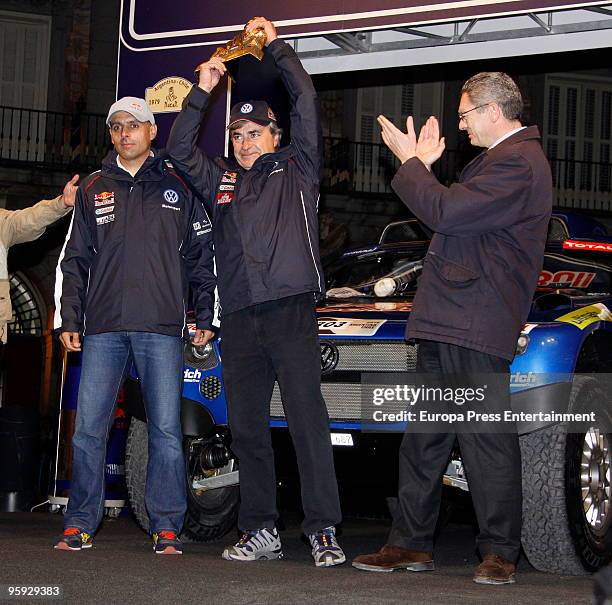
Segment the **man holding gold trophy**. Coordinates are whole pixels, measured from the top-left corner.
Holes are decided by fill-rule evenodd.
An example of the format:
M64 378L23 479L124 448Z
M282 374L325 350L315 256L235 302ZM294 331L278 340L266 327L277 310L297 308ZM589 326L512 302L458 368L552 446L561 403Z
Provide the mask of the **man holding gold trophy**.
M308 536L317 568L343 564L346 558L336 539L335 526L342 520L329 431L329 419L320 388L320 352L314 299L325 290L319 255L317 210L323 149L317 95L310 78L292 48L278 37L273 23L260 16L248 21L244 31L198 67L199 81L186 98L171 130L167 148L176 168L200 194L212 216L222 324L222 350L233 450L239 459L241 504L238 522L242 535L238 542L222 551L225 559L239 561L282 558L282 547L276 527L277 518L275 466L269 426L269 409L274 383L278 381L298 464L304 513L303 532ZM225 62L241 53L257 56L263 46L274 62L291 99L291 144L280 148L281 133L275 114L264 99L238 103L232 107L228 127L235 158L209 158L197 146L200 123L214 88L229 69Z

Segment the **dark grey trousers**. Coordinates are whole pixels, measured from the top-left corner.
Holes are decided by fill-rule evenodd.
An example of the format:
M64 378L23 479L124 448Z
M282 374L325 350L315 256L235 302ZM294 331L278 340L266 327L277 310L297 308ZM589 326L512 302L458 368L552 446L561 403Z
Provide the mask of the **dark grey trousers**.
M388 542L407 549L431 552L433 548L433 538L440 507L442 480L454 442L458 440L479 527L477 546L482 555L492 552L514 562L518 556L520 548L522 494L521 483L521 458L517 433L484 433L454 432L429 433L406 432L400 447L398 499L393 512L393 524ZM504 359L454 345L430 341L420 341L416 372L435 375L434 381L443 380L445 375L462 376L468 384L472 375L475 382L485 374L496 377L500 410L509 406L509 362Z

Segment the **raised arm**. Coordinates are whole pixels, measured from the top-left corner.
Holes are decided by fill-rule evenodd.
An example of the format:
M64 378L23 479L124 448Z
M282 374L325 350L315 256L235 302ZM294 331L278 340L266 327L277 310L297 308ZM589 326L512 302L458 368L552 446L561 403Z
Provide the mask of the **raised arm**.
M198 66L199 83L193 86L191 91L184 100L182 109L175 119L168 140L166 149L172 160L173 164L178 171L198 193L208 205L214 194L220 170L214 161L201 151L197 144L202 120L210 99L210 94L225 73L226 69L221 59L216 57Z
M273 23L262 17L256 17L249 22L246 27L247 32L258 27L262 27L266 33L267 52L271 54L274 59L281 78L289 94L291 103L290 117L291 121L291 143L296 149L298 153L298 159L302 168L310 179L319 183L322 164L322 136L320 118L320 110L317 94L311 79L293 49L285 42L278 38Z

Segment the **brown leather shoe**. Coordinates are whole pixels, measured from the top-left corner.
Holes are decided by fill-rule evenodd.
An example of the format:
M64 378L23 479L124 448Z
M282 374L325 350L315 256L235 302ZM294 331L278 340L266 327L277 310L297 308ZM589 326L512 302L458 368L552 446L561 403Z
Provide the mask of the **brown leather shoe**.
M509 584L515 582L515 575L516 567L513 563L494 553L489 553L484 556L481 564L476 568L473 581L480 584Z
M429 571L434 570L434 566L432 553L410 550L392 545L385 545L376 553L357 556L353 561L352 566L361 570L380 572L391 572L397 569L404 569L412 571Z

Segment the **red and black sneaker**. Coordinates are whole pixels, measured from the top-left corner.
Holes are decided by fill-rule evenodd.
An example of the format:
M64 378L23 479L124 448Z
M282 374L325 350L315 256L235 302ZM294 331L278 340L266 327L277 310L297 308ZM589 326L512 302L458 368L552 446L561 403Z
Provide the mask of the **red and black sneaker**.
M183 554L183 549L182 544L175 531L163 530L158 533L153 533L154 550L155 554L168 555L179 555Z
M91 535L75 527L67 527L58 541L54 544L54 549L73 551L78 551L87 548L91 548L93 544L93 539Z

